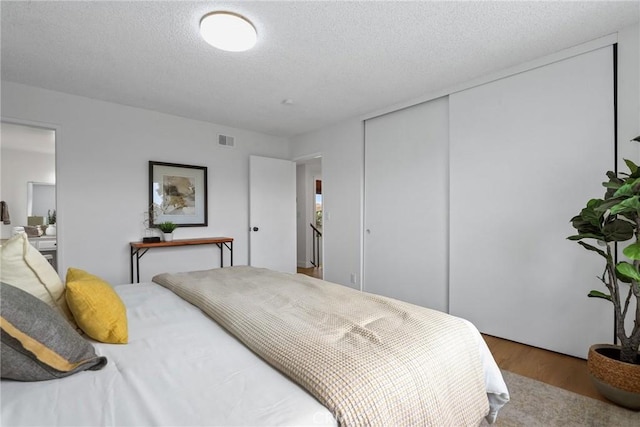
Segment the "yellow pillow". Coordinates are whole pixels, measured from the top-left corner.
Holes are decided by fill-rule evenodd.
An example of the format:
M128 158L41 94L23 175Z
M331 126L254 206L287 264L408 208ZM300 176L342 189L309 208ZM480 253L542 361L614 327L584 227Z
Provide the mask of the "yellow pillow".
M106 343L128 343L128 333L126 309L121 299L109 284L98 277L79 269L69 268L67 273L65 294L68 305L79 327L90 337L98 341Z

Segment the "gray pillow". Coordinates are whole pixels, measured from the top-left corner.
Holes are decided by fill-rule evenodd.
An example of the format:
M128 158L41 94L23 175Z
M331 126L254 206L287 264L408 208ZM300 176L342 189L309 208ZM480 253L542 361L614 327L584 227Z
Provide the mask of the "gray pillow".
M106 357L98 357L92 344L79 335L62 316L38 298L18 288L4 283L0 283L1 354L0 355L1 377L21 381L36 381L54 379L68 376L84 370L97 370L103 368L107 362Z

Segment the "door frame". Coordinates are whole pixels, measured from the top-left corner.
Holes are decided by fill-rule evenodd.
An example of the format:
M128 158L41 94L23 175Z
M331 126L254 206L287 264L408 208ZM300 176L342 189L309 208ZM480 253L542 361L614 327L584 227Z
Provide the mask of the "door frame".
M309 191L313 194L314 205L313 206L312 214L305 219L305 244L308 255L312 247L312 236L308 226L308 222L315 222L315 219L313 215L315 212L315 180L310 183L307 189ZM320 175L324 181L322 162L323 156L322 152L316 152L306 155L293 158L292 160L296 165L305 164L314 159L320 159ZM322 244L320 258L322 261L322 274L324 278L325 264L325 245ZM326 237L326 230L324 226L324 218L323 216L323 244ZM323 211L324 213L325 199L325 192L323 188ZM310 200L307 200L302 203L308 204ZM298 185L296 176L296 186Z
M56 224L62 227L56 227L64 229L64 206L61 210L60 197L60 189L59 180L60 160L59 151L61 144L61 125L53 123L32 120L2 115L0 115L0 124L5 123L50 130L54 130L54 151L56 195L55 194L56 212ZM56 233L56 267L59 276L61 271L66 271L66 266L64 262L64 233L60 234Z

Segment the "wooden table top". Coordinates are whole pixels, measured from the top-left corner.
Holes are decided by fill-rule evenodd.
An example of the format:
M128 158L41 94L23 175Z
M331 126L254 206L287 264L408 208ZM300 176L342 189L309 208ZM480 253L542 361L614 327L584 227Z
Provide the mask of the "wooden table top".
M139 241L134 242L130 242L130 246L137 249L144 248L163 247L180 246L193 245L212 244L231 243L235 239L228 237L207 237L205 238L181 239L177 239L170 241L166 241L147 243Z

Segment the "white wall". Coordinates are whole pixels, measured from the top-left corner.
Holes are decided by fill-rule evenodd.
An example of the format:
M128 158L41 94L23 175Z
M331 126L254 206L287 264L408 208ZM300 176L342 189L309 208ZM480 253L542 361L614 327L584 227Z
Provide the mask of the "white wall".
M13 226L27 226L27 182L31 181L38 182L55 183L55 154L28 151L2 148L0 156L1 162L1 178L0 199L8 203L12 223L8 225L1 224L2 239L10 238Z
M58 199L58 250L59 270L63 277L68 266L83 268L113 283L129 283L129 242L139 240L143 235L142 218L148 204L148 160L207 166L209 177L209 227L178 228L176 238L226 236L234 238L234 265L246 264L248 259L248 166L250 154L289 159L288 140L249 131L222 126L8 82L2 82L2 118L54 124L58 129L56 152ZM165 248L149 251L142 260L141 281L149 280L156 273L210 268L218 265L219 249L208 245L196 247ZM232 148L217 146L217 133L235 136L236 147Z
M323 198L324 207L323 220L323 243L324 247L323 272L325 280L359 288L361 272L362 213L363 145L364 137L362 120L353 119L319 131L292 138L291 152L293 158L301 158L315 154L322 154ZM352 273L356 283L351 283Z
M337 125L292 138L292 154L294 158L321 152L323 156L323 166L325 205L325 214L330 213L330 219L325 221L325 279L349 286L351 272L360 270L362 254L362 181L364 165L363 146L363 120L377 115L370 114L359 118L354 118ZM608 38L618 39L618 120L619 158L623 157L640 160L640 144L627 142L632 138L640 134L640 72L639 61L640 53L638 24L623 29L616 35ZM580 47L551 55L538 61L516 67L512 70L502 70L494 76L483 77L433 94L421 95L417 93L415 102L399 104L397 109L434 99L453 92L522 71L567 57L585 50ZM396 108L379 109L380 114L390 112Z

